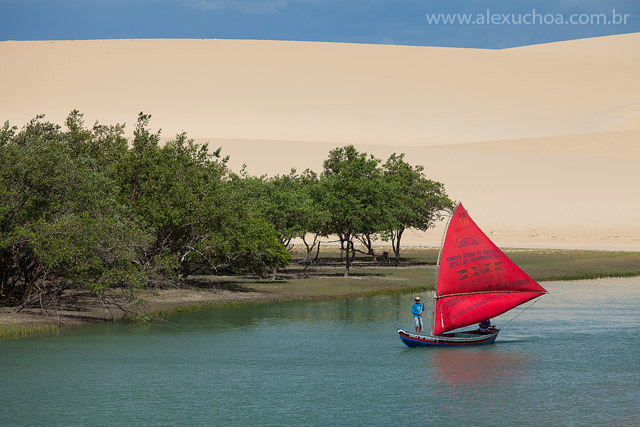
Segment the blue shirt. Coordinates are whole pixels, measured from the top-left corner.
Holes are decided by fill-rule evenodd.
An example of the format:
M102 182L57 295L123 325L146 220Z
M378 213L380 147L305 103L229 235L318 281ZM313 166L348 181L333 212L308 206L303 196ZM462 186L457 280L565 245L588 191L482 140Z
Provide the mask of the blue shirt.
M420 316L424 310L424 304L420 303L414 303L412 307L412 312L415 317Z

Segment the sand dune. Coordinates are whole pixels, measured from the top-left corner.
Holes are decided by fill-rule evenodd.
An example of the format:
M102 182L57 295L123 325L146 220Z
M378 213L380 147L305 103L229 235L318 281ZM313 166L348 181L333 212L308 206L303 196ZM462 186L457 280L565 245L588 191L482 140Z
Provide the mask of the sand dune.
M358 149L385 159L393 152L404 152L411 163L424 165L429 177L444 183L451 198L463 201L476 221L501 246L640 250L640 191L637 186L640 181L640 130L632 131L460 144L425 147L357 144ZM287 173L289 168L321 170L322 162L334 143L305 143L293 141L215 140L214 145L223 147L223 152L230 155L230 166L237 170L245 163L249 172L258 175ZM441 237L442 226L432 231L407 235L406 242L412 245L439 245Z
M637 35L631 34L623 34L593 38L588 38L566 41L541 44L506 49L503 51L516 51L529 53L538 52L545 54L549 54L591 56L602 58L615 58L619 59L630 58L638 54L638 44Z
M497 243L506 246L618 248L640 250L640 167L640 33L500 50L491 50L322 43L225 40L118 40L30 42L0 42L0 120L22 125L39 112L60 124L71 109L84 111L87 122L126 122L130 131L139 110L153 115L152 126L161 127L166 137L186 129L189 135L222 147L236 170L245 162L251 174L286 173L290 167L319 169L330 148L351 143L384 159L392 152L406 152L409 163L424 164L431 178L442 181L453 198L464 201L478 223L494 235ZM410 235L411 244L439 244L439 230Z
M627 56L599 57L581 47L576 55L558 54L559 44L551 44L548 54L541 45L529 52L524 48L499 51L490 50L323 43L222 40L114 40L108 41L0 42L2 78L0 85L4 98L2 116L21 124L39 111L61 121L68 111L78 107L91 120L131 122L140 110L153 114L157 123L170 135L186 129L195 137L319 141L335 143L395 144L423 146L454 142L468 142L617 130L627 110L640 104L640 63L632 50ZM623 39L628 44L640 44L639 33L596 41L597 51L610 52L609 45Z

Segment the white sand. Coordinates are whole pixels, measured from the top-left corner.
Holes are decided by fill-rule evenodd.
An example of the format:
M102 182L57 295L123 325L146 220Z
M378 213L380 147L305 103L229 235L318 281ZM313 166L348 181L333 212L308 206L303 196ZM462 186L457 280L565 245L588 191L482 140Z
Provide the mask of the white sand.
M392 152L405 152L409 163L425 165L429 177L443 182L452 198L463 202L479 225L501 246L640 250L640 41L640 33L494 51L490 50L324 43L221 40L122 40L42 42L0 42L0 120L21 125L40 112L59 124L74 107L83 112L89 125L97 119L104 123L126 122L130 132L140 110L153 115L152 125L169 137L185 129L190 136L210 141L212 146L222 146L234 170L246 163L250 174L286 173L291 167L319 169L330 148L351 143L384 159ZM438 245L441 228L407 236L407 245Z

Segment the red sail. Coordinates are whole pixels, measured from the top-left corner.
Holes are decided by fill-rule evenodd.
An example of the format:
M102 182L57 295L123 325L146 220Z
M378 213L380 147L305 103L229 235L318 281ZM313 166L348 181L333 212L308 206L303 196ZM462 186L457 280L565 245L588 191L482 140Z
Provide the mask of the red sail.
M477 226L460 203L450 220L441 252L436 296L434 333L438 334L485 320L503 313L525 302L544 294L546 290L533 280L502 252Z

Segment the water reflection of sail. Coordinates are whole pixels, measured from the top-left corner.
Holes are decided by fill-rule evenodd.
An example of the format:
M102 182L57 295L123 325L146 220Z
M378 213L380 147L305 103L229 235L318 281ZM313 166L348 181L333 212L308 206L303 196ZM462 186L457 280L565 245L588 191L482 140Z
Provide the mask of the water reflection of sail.
M522 375L526 367L526 361L524 356L518 353L508 352L492 352L483 350L459 352L444 348L429 354L428 362L432 377L441 384L473 388L478 387L484 389L501 383L514 381Z

